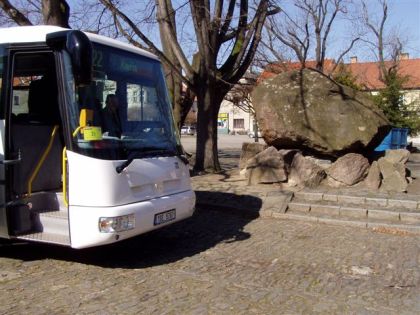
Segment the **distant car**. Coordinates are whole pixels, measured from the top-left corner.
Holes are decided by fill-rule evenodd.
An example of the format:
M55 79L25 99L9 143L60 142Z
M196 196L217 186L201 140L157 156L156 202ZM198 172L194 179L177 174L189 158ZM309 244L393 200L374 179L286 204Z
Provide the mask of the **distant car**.
M249 138L255 138L255 132L253 131L249 131L248 134ZM258 131L257 136L258 134L258 138L262 138L262 134L261 131Z
M181 130L181 134L184 135L192 135L192 136L196 134L196 128L193 126L182 126Z

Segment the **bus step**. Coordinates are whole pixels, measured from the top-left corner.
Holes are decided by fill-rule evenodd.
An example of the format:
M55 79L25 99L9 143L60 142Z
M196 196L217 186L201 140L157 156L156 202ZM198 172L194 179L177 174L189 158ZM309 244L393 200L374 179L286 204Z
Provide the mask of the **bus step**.
M35 225L34 227L36 231L53 234L67 236L69 235L69 229L68 212L64 211L49 211L43 210L45 211L39 211L33 212L33 218Z
M68 235L63 235L45 232L37 232L39 233L34 233L22 235L21 235L16 239L34 241L64 245L70 245L70 239Z

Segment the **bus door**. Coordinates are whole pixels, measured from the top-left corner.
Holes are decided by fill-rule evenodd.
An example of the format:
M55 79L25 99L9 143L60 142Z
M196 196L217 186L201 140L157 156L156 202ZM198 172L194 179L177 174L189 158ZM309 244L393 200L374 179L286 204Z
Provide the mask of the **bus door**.
M7 217L6 210L6 189L5 166L7 161L5 161L5 145L6 141L5 126L5 120L6 114L5 105L6 83L7 81L3 79L6 75L7 52L4 45L0 45L0 237L4 237L8 238L9 236Z
M18 161L13 165L7 168L7 212L9 227L9 234L17 236L27 234L44 232L48 229L40 214L52 211L59 211L60 203L57 197L62 190L61 175L61 153L63 148L62 133L62 126L58 104L58 96L54 54L49 51L39 51L20 51L11 53L11 65L10 78L11 92L7 102L9 120L6 120L5 128L9 135L6 152L8 159Z

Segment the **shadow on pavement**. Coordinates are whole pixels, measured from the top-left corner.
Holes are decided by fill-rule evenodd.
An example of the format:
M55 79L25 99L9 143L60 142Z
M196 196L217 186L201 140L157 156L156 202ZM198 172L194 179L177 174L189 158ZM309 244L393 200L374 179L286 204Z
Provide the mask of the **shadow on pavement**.
M198 205L193 217L182 222L127 240L115 244L80 250L75 250L70 248L37 243L0 243L0 256L25 261L33 261L47 259L70 261L85 264L95 265L107 268L144 268L174 262L190 256L196 255L213 247L220 243L227 242L235 242L248 239L252 236L243 230L248 223L258 217L258 211L254 211L254 215L250 214L243 216L239 216L226 209L219 209L214 206L208 206ZM262 204L260 198L255 198L254 204Z

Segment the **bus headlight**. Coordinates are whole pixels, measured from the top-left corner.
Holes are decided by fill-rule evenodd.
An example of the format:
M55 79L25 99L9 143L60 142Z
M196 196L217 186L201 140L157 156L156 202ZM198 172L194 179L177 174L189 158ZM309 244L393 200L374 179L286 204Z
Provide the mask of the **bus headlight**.
M99 231L102 233L111 233L124 231L133 229L135 226L135 218L134 214L130 214L128 215L113 217L101 217L99 220Z

